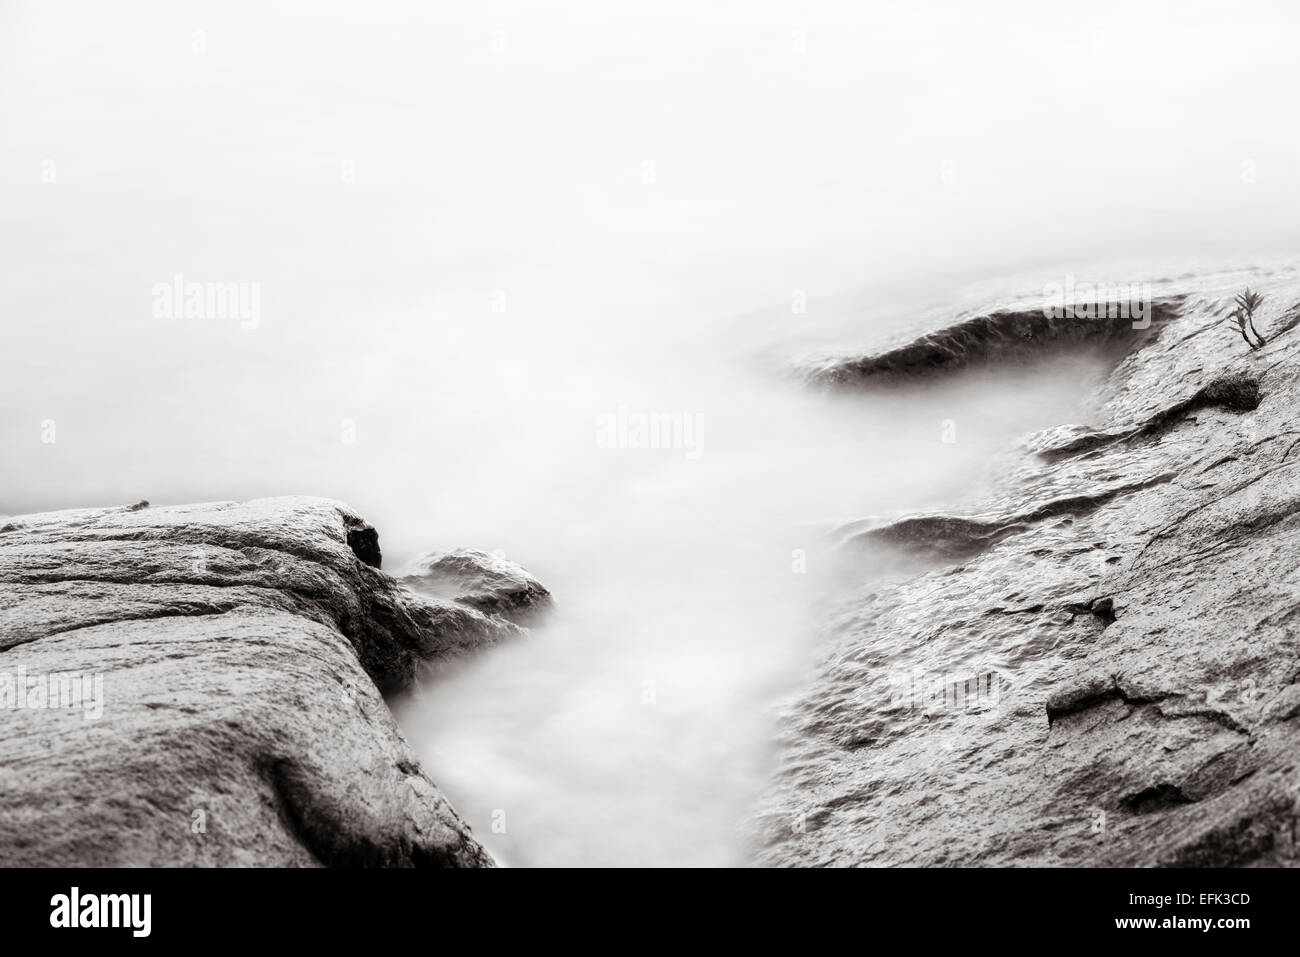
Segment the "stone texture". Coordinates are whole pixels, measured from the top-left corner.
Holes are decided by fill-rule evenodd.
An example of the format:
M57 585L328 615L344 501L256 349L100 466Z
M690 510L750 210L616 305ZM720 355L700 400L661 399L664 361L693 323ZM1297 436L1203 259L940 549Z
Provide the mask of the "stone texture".
M0 743L0 860L9 865L489 865L488 856L422 770L393 721L381 693L404 688L423 664L522 634L515 624L466 604L415 594L375 567L381 556L376 531L341 504L323 499L279 498L240 503L74 510L8 518L0 528L0 674L93 674L102 677L103 717L88 721L82 709L20 708L5 711Z
M1255 320L1269 344L1252 352L1226 318L1239 283L1205 281L1171 301L1153 336L1134 340L1096 396L1094 422L1063 426L1029 438L996 497L974 513L865 520L840 531L842 541L858 550L860 588L830 617L818 675L783 715L782 765L757 823L758 863L809 865L1063 865L1184 866L1293 865L1300 862L1300 415L1300 283L1292 273L1252 279L1269 297ZM842 367L892 374L897 352L885 363L868 356ZM889 550L912 562L878 560Z
M491 553L468 548L448 552L424 554L413 562L408 574L400 578L401 582L414 590L438 599L452 600L490 614L495 614L519 623L534 621L554 605L550 593L538 580L517 565Z
M1069 315L1053 315L1043 308L995 309L900 342L893 342L860 356L826 358L801 370L803 379L810 384L832 387L894 387L905 382L1013 362L1036 361L1054 355L1076 355L1085 351L1114 358L1151 340L1179 310L1183 296L1169 296L1150 303L1146 320L1135 323L1126 308L1122 316L1117 308L1093 318L1080 318Z

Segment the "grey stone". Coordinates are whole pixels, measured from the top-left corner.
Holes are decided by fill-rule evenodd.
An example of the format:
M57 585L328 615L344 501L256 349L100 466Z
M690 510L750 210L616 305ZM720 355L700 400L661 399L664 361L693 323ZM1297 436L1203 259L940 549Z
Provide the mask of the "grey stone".
M395 723L381 694L405 688L423 665L523 634L513 622L459 602L415 594L379 569L377 532L339 502L296 497L182 506L85 509L10 517L0 527L0 673L44 680L47 675L89 675L102 681L102 716L88 717L89 707L23 707L6 710L0 740L0 858L6 865L395 865L490 866L491 860L419 765Z
M754 826L758 863L793 865L1057 865L1188 866L1295 865L1300 798L1300 443L1300 281L1275 278L1256 322L1269 344L1251 351L1224 318L1236 288L1182 295L1163 303L1161 321L1140 336L1110 338L1126 348L1094 398L1095 422L1062 426L1022 443L1019 458L992 498L971 513L863 520L841 532L847 543L921 552L927 560L892 578L873 577L864 563L861 590L830 618L817 676L783 713L782 763ZM906 372L919 380L975 358L995 365L1015 341L1015 362L1032 361L1033 353L1013 333L1030 328L1048 355L1088 341L1084 330L1053 337L1050 324L1031 318L1004 324L990 346L971 323L900 349L839 364L821 379L856 387L864 377ZM898 694L915 675L932 676L945 697ZM945 694L971 686L1002 690L997 697ZM1009 680L979 685L978 676L993 670Z

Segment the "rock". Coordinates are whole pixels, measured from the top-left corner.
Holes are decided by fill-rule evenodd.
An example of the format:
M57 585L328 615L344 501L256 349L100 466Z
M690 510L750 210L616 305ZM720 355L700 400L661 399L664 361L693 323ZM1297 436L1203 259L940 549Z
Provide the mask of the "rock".
M1176 313L1183 297L1173 297L1150 303L1147 321L1135 321L1128 313L1108 315L1104 309L1094 319L1053 314L1046 307L1002 309L978 315L862 356L828 358L800 370L801 378L812 384L833 387L864 387L951 374L971 369L1031 359L1038 360L1053 354L1078 354L1084 350L1117 357L1154 336Z
M1251 411L1258 407L1260 400L1259 382L1252 373L1234 372L1214 379L1187 397L1174 402L1149 415L1141 423L1109 430L1098 430L1078 425L1056 427L1029 439L1025 445L1049 461L1092 451L1117 442L1135 442L1157 438L1190 414L1202 409L1218 407L1238 412Z
M463 549L454 551L426 554L416 559L401 582L414 590L438 599L457 602L519 623L531 622L552 606L552 595L539 581L519 566L500 557L483 551Z
M311 498L277 498L238 503L74 510L12 517L0 529L0 704L14 707L17 676L48 692L47 675L65 675L58 696L73 689L66 675L88 676L81 707L24 707L8 710L0 740L0 858L11 866L244 865L490 865L489 857L423 771L393 721L381 693L404 689L422 664L522 634L500 615L414 593L378 569L380 554L376 531L340 503Z
M1261 400L1258 379L1253 375L1242 372L1236 372L1215 379L1198 391L1189 404L1189 408L1206 408L1212 406L1219 406L1236 411L1250 411L1257 408Z
M782 764L756 825L758 863L810 865L1005 865L1227 866L1300 864L1300 761L1300 453L1300 283L1278 279L1256 321L1269 345L1252 352L1222 319L1237 287L1179 297L1149 337L1132 340L1095 396L1096 422L1053 429L1029 441L991 499L971 513L864 521L842 533L855 547L921 553L927 560L894 577L871 575L833 618L817 676L784 715ZM897 694L901 678L925 677L959 689L994 668L1007 676L999 696L956 695L946 707L919 709ZM967 344L964 354L997 364L1002 339L989 346ZM899 356L860 359L854 369L880 371ZM967 342L967 326L937 341Z
M971 515L933 515L911 516L883 522L858 522L837 530L842 543L858 545L879 553L883 548L891 551L890 561L898 561L900 551L919 557L950 561L964 560L989 549L1007 537L1020 533L1036 524L1052 518L1083 516L1118 498L1173 480L1176 473L1167 472L1130 483L1110 483L1079 494L1045 500L1028 509L1012 513Z

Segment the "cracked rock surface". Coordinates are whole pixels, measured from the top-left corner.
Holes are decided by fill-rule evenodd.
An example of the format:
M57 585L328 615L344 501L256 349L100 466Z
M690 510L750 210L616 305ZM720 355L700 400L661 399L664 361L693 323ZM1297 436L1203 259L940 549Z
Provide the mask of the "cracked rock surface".
M1228 866L1297 864L1300 793L1300 331L1300 277L1292 271L1245 277L1268 295L1255 320L1268 344L1252 352L1227 319L1243 277L1204 277L1170 291L1149 334L1133 337L1094 398L1094 421L1068 424L1028 438L993 498L974 512L865 520L840 530L844 545L901 559L873 565L827 626L823 658L813 681L783 713L782 763L757 820L758 863L810 865L1025 865ZM1054 339L1049 323L995 317L927 335L913 345L824 366L811 374L849 388L865 377L947 373L953 353L995 363L1013 340L1023 362L1029 328L1051 353L1090 339L1078 329ZM971 344L993 328L995 349Z
M28 677L24 707L13 707L13 684L0 737L0 859L7 865L486 866L491 860L419 765L395 724L381 694L405 688L421 666L523 633L506 616L455 599L416 594L377 568L381 557L376 531L339 502L291 497L183 506L84 509L11 517L0 522L0 675ZM89 707L53 707L32 696L30 680L75 673L102 681L102 716L88 719Z

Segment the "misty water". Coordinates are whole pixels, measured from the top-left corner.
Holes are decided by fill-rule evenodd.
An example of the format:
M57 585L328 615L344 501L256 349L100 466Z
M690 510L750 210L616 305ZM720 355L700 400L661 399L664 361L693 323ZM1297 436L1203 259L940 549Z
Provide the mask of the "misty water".
M1020 434L1087 416L1079 402L1097 368L1081 361L914 392L835 399L800 388L787 371L802 356L855 349L893 330L1036 291L1070 273L1112 283L1159 278L1194 263L1240 259L1284 244L1300 196L1267 31L1244 15L1091 7L1067 27L1039 25L1032 4L998 4L979 17L955 7L876 15L849 4L648 5L644 19L609 18L596 3L562 8L282 5L221 2L192 8L6 5L0 39L0 183L3 187L1 511L308 494L342 498L377 526L390 571L426 550L478 546L524 564L554 592L556 611L528 637L447 670L393 707L427 769L497 857L506 864L727 864L745 860L746 818L772 765L774 711L816 660L818 610L835 586L822 535L844 520L973 502ZM256 317L159 317L156 288L179 278L257 286ZM691 438L662 448L611 448L601 429L641 414L681 417ZM1186 62L1152 60L1141 40L1158 29ZM1097 161L1123 147L1125 164Z

